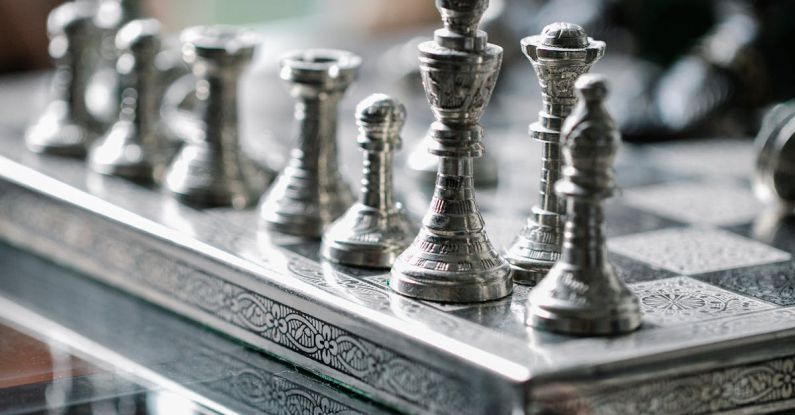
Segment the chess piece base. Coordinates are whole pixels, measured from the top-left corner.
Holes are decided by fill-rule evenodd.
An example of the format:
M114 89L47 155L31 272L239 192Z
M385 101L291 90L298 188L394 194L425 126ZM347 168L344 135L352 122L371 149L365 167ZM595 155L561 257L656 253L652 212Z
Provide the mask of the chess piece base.
M610 267L602 268L602 272L611 274L607 276L577 276L583 270L558 263L530 294L526 324L544 330L573 335L592 336L621 334L636 330L641 325L641 313L638 301L625 285L619 281ZM599 284L562 293L560 287L566 287L565 281L595 281ZM610 280L618 282L617 284L602 283Z
M411 243L416 232L400 206L385 214L381 213L376 209L360 204L356 204L342 217L331 226L324 236L320 254L329 261L346 265L377 268L390 268L398 256Z
M406 296L431 301L451 303L458 303L481 302L502 298L512 293L512 284L510 276L510 269L506 264L500 267L478 272L456 272L434 271L412 265L398 260L392 268L389 285L392 290Z
M134 123L120 121L115 123L109 132L91 147L88 161L91 169L102 174L119 176L135 181L147 183L158 183L164 175L169 155L173 154L171 148L154 149L145 147L139 144L137 137L138 132ZM165 141L164 138L156 141Z
M25 138L26 145L32 152L81 158L87 154L87 149L95 136L88 127L68 121L66 103L57 102L50 105L43 116L26 131Z
M503 256L511 267L514 282L525 285L534 285L544 278L560 257L560 244L558 240L559 232L554 227L541 225L530 219Z

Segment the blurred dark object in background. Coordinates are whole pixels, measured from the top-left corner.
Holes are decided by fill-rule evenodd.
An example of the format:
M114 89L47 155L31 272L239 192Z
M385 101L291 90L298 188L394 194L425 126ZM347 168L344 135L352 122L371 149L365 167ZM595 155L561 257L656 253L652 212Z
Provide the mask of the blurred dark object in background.
M47 51L48 40L45 25L49 11L63 1L23 0L0 0L0 73L14 72L44 68L50 65L50 61Z

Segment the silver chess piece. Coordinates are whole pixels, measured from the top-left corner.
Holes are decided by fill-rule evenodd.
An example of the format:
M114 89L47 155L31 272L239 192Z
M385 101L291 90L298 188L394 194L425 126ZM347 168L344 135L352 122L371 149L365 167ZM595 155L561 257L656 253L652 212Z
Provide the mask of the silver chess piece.
M406 113L404 105L385 94L374 94L360 102L356 109L356 118L360 133L357 141L365 155L360 199L341 218L334 222L324 235L321 250L322 256L330 261L347 265L381 268L389 268L399 254L408 247L416 233L400 203L394 201L392 174L394 152L401 147L400 131L405 121Z
M142 17L140 5L141 0L100 0L96 5L93 21L97 35L95 39L96 64L93 73L88 81L85 97L86 101L86 106L91 116L97 121L108 127L115 122L120 102L122 98L122 87L115 66L118 57L120 53L116 46L116 37L119 30L129 22Z
M605 241L603 201L614 193L616 187L614 179L613 162L621 139L615 124L603 105L608 91L605 80L601 76L583 75L574 84L580 99L575 108L562 127L563 145L562 152L564 160L563 179L556 183L555 189L568 203L561 257L543 280L531 291L528 301L527 324L542 329L576 335L609 335L633 331L641 325L641 314L638 299L617 276L612 266L607 262Z
M791 101L776 105L766 113L759 131L755 140L756 161L753 179L754 191L757 197L767 203L795 206L795 102Z
M410 247L399 256L391 270L390 289L407 296L442 302L480 302L507 296L512 290L509 266L493 246L484 228L484 222L474 197L473 176L473 158L481 156L484 150L481 141L483 129L478 122L489 101L498 76L503 52L501 47L487 43L487 34L477 29L481 16L488 6L488 0L436 0L445 27L436 31L433 40L421 44L418 49L423 85L436 120L432 125L433 145L428 150L439 158L437 179L431 205L423 220L423 226Z
M424 137L417 144L409 154L406 160L406 165L409 171L413 172L416 179L423 183L431 184L435 183L438 170L439 158L428 152L428 148L432 145L433 141L432 134L432 129L429 129ZM498 184L498 164L496 159L488 153L484 153L482 157L473 160L474 178L474 185L478 188L484 188L493 187Z
M150 19L131 21L119 31L116 37L116 46L121 53L117 63L120 84L123 92L117 121L112 126L92 147L89 156L89 167L100 173L120 176L145 183L157 182L162 178L167 164L170 151L169 142L160 125L158 102L159 73L154 65L154 61L160 49L161 24L156 20Z
M305 237L320 238L327 227L344 213L354 202L353 192L339 172L337 157L337 132L338 102L357 75L361 60L357 55L346 51L327 49L309 49L290 52L282 58L280 76L287 83L290 93L297 101L295 107L295 119L297 130L287 164L280 174L260 205L260 216L263 227L286 234Z
M241 208L253 205L264 191L271 176L270 172L255 163L243 154L239 142L237 89L240 76L251 61L260 38L253 32L229 26L202 26L187 29L182 32L183 58L191 67L197 81L196 88L197 111L195 123L201 127L195 129L169 167L165 181L166 188L179 199L189 204L203 206L229 206Z
M591 65L603 56L606 43L588 38L580 26L569 23L554 23L545 27L540 35L527 37L521 40L522 50L531 62L542 88L543 108L539 115L539 120L529 126L529 135L542 144L542 164L539 203L532 208L532 214L505 254L505 258L511 265L514 282L525 284L535 284L547 273L560 256L562 231L561 218L566 206L558 199L553 187L560 176L560 130L562 122L569 114L576 101L573 85L578 77L588 71Z
M92 34L91 11L90 7L83 3L67 3L54 9L49 15L47 24L50 40L49 51L56 67L52 83L53 98L40 118L27 131L25 137L27 147L33 152L79 157L85 156L88 145L96 138L95 126L85 106L84 96L89 68L86 64L89 60L89 45Z

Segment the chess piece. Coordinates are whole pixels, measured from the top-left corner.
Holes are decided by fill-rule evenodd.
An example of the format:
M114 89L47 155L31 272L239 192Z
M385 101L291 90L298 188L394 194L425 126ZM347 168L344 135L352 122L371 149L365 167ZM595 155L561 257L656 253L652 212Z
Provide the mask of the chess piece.
M432 129L429 129L426 134L409 154L406 160L406 165L409 171L413 172L416 179L423 183L431 184L435 184L439 161L437 157L428 152L428 148L433 144ZM484 153L482 157L477 159L473 160L474 176L474 185L478 188L484 188L493 187L498 184L498 171L497 160L488 153Z
M560 176L560 130L562 122L569 113L576 101L572 87L578 77L589 70L590 66L604 54L605 43L588 38L580 26L568 23L554 23L545 27L540 35L527 37L521 40L522 49L532 64L542 88L543 109L539 114L539 120L529 126L529 135L542 144L542 165L539 204L532 208L532 215L506 252L505 258L511 265L514 282L533 285L543 278L560 256L562 231L560 218L565 208L555 193L553 187Z
M53 98L40 118L27 130L25 139L28 148L35 152L78 157L84 157L88 146L95 137L95 127L85 107L84 96L89 67L87 65L92 24L90 7L83 3L67 3L51 11L47 23L50 40L49 53L55 61L56 67L52 86Z
M91 116L97 121L109 127L115 122L122 97L122 87L115 66L120 53L116 46L116 38L118 31L130 21L141 18L140 0L100 0L96 6L93 22L97 32L96 41L97 62L95 70L88 82L85 96L86 100L86 106Z
M161 27L159 21L152 19L131 21L117 33L116 46L121 52L117 66L123 97L120 107L118 119L103 137L93 146L89 155L89 166L94 170L103 174L116 175L143 182L158 182L164 173L169 151L168 138L164 135L159 122L158 99L159 73L154 65L155 58L160 49L160 39Z
M357 142L365 154L360 202L354 204L341 218L335 221L323 237L321 253L324 258L341 264L366 267L389 268L400 253L408 247L416 232L409 221L401 204L393 200L392 170L393 166L393 153L401 147L400 131L405 121L406 113L403 105L389 96L381 94L374 94L361 101L356 109L356 117L360 132Z
M755 194L758 198L767 203L775 203L795 206L795 102L791 101L786 103L778 104L766 113L755 141L756 160L753 181Z
M615 189L613 162L621 139L614 122L602 104L608 92L606 84L601 76L583 75L576 82L575 87L579 96L577 105L562 127L563 145L562 152L564 160L563 179L556 183L555 189L568 203L561 257L543 280L531 291L528 301L527 324L542 329L576 335L607 335L628 332L637 329L642 321L638 299L616 275L611 265L607 262L604 225L603 200L611 196Z
M476 29L481 17L488 5L488 0L461 1L457 0L437 0L436 4L445 26L435 32L434 41L423 42L418 48L423 85L436 120L432 125L433 145L428 150L439 158L437 181L430 207L423 220L423 226L410 247L399 256L391 270L390 289L407 296L442 302L478 302L504 297L512 291L509 266L492 245L484 228L484 222L474 197L473 178L473 159L483 154L482 136L484 131L478 122L490 99L501 65L502 47L487 43L487 33Z
M344 93L357 75L361 60L358 56L346 51L326 49L309 49L290 52L282 58L280 76L288 85L290 93L297 101L295 108L295 119L297 130L287 164L261 203L260 218L265 228L291 235L316 238L320 238L328 225L345 213L354 201L353 193L340 174L337 159L337 106Z
M239 143L237 89L239 78L252 59L259 37L253 32L227 26L203 26L185 29L181 36L183 47L183 58L190 66L197 80L196 90L197 110L196 123L201 126L190 136L170 166L165 180L166 188L179 199L190 204L204 206L228 206L243 208L255 203L266 187L271 173L254 163L242 153Z

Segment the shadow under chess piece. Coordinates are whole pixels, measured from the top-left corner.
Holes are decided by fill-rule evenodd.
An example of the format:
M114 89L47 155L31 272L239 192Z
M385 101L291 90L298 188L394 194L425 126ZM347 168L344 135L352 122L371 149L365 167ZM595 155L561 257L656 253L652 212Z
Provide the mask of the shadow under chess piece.
M26 132L25 139L27 147L33 152L79 157L84 157L90 144L96 136L95 126L85 107L84 95L89 68L90 40L92 34L91 11L87 4L75 2L59 6L50 13L47 24L50 38L49 52L55 63L56 67L52 83L53 100L49 104L40 118Z
M365 155L360 199L340 219L336 220L322 238L321 255L330 261L347 265L367 267L390 268L400 253L408 247L416 233L401 204L393 200L393 153L401 147L400 131L405 121L406 115L405 106L387 95L374 94L360 102L356 109L356 116L360 134L357 140Z
M337 156L337 130L338 104L345 92L357 75L362 60L351 52L328 49L309 49L290 52L282 58L280 76L287 83L291 95L297 100L294 113L297 131L287 163L260 204L260 218L264 228L292 235L314 238L320 238L327 227L351 206L354 200L352 191L339 172Z
M562 127L564 168L563 179L556 183L555 189L568 203L561 257L541 282L531 291L528 301L527 324L540 329L576 335L608 335L628 332L637 329L641 323L641 313L638 299L618 277L607 260L603 202L615 192L613 162L621 139L615 125L603 105L608 90L602 76L582 75L575 84L580 100Z
M483 154L482 130L479 121L489 101L497 79L502 57L502 47L487 43L487 33L476 29L481 18L488 5L488 1L437 0L436 5L442 16L444 28L435 31L434 40L419 45L419 59L424 88L436 121L431 125L433 142L428 151L438 157L437 181L430 207L423 220L423 225L411 246L399 256L391 270L389 287L396 292L411 297L442 302L480 302L508 296L512 289L509 266L493 246L484 228L484 222L475 199L473 181L473 159Z
M117 120L103 137L94 144L89 155L89 167L100 173L120 176L145 183L158 182L163 176L171 151L170 144L161 127L158 105L159 73L154 65L154 61L160 49L161 25L156 19L135 20L124 26L118 33L115 46L121 51L117 66L120 85L124 91Z
M182 201L192 205L211 207L215 206L248 207L255 203L264 191L273 174L263 167L258 166L242 152L239 142L237 88L241 74L251 61L260 39L255 33L230 26L204 26L186 29L181 36L183 44L183 58L191 67L197 81L196 91L197 109L196 124L201 126L190 136L170 166L165 181L166 188Z
M603 56L606 44L588 37L580 26L569 23L554 23L545 27L540 35L527 37L521 41L523 51L532 64L542 88L543 108L539 115L539 120L529 126L529 135L542 144L542 164L539 203L532 208L532 215L506 252L505 258L511 265L514 282L525 284L535 284L546 275L560 256L562 234L561 219L565 206L558 198L553 188L560 177L560 129L563 121L569 114L576 101L573 84L578 77L589 70L592 64Z

